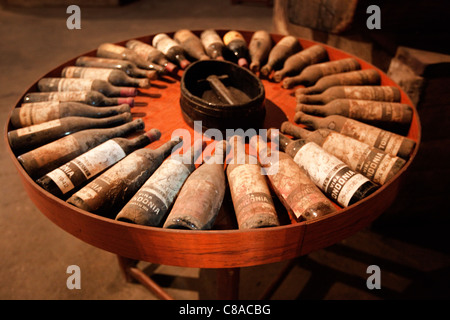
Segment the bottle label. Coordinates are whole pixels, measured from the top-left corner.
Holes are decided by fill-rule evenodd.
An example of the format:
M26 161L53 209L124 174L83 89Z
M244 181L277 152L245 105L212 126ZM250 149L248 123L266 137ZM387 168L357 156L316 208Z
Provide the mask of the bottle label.
M114 69L106 68L90 68L70 67L66 69L65 76L67 78L78 78L94 80L96 79L101 80L108 81L109 78Z
M354 139L341 134L332 132L326 138L322 146L323 149L341 160L345 163L352 169L363 174L365 176L377 183L383 184L385 181L397 158L389 155L385 152Z
M394 156L396 156L403 141L404 137L401 136L388 131L383 130L373 126L362 124L357 121L348 118L344 124L340 132L345 135L356 139L386 152Z
M108 45L104 47L108 52L121 55L125 52L126 48L120 46L114 45Z
M176 37L175 39L180 43L182 43L189 39L192 35L191 32L190 32L186 30L181 30L176 33Z
M151 176L131 200L127 205L135 206L139 208L140 211L154 215L164 214L169 208L182 186L184 182L191 172L186 166L179 161L169 158L161 164L161 165Z
M246 219L240 215L242 212L248 208L255 207L255 204L268 212L275 212L269 190L265 181L261 181L262 178L260 170L260 166L256 164L244 164L236 167L230 172L229 177L230 186L234 207L240 221L244 221Z
M19 111L19 115L21 126L25 127L49 121L50 120L59 117L59 101L52 101L50 102L46 102L26 103L22 105Z
M242 35L238 32L234 31L229 31L224 35L223 40L224 44L227 45L232 41L237 39L246 41L245 40Z
M390 87L374 86L373 87L369 86L354 86L348 87L344 86L344 96L349 99L369 100L384 101L395 101L395 92Z
M347 207L351 199L357 190L370 179L354 171L336 157L330 154L313 142L309 142L303 146L295 156L294 161L302 167L308 174L311 180L323 191L338 203Z
M63 92L80 91L90 91L92 87L93 80L91 79L83 79L65 78L61 78L63 79L59 80L58 87L57 91Z
M367 105L367 101L361 100L349 100L349 117L357 119L372 120L384 121L401 122L404 116L403 108L399 105L390 103L380 102L379 103L375 102L370 103L370 105Z
M144 59L147 59L149 55L150 55L156 51L152 46L140 43L133 43L133 44L130 48L139 56Z
M303 170L295 163L291 164L293 159L283 159L279 161L279 168L276 174L269 176L268 177L277 192L285 201L298 220L307 209L320 203L329 202L329 201L322 193L301 170Z
M140 156L136 153L132 153L125 158L117 163L112 167L87 185L76 192L76 196L89 205L94 210L98 209L101 205L105 198L101 195L105 193L105 190L110 190L115 189L111 193L111 198L117 198L119 193L126 192L120 185L123 181L132 181L132 177L142 172L142 166L143 164Z
M63 194L64 194L75 188L75 187L70 179L64 170L66 168L58 168L48 173L47 175L57 186Z
M48 100L53 101L85 101L87 96L88 91L67 91L63 92L53 92L48 95Z
M51 172L47 174L58 186L63 193L63 195L74 188L73 183L71 180L74 175L80 176L80 172L84 177L83 182L89 179L93 176L114 164L126 156L126 155L122 148L114 140L110 140L102 144L76 158L63 166L54 170L56 173Z
M61 126L61 122L60 119L50 121L22 128L16 130L17 136L19 137L36 133L42 131Z

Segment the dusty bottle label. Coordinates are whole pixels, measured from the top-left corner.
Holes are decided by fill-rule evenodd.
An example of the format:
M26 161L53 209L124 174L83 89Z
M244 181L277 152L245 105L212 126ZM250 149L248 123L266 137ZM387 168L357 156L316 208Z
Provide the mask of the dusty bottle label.
M398 152L401 145L404 139L405 138L401 136L388 131L383 130L373 126L362 124L357 121L348 118L344 124L340 132L345 135L349 136L386 152L390 154L395 156Z
M22 128L16 130L18 138L19 137L35 133L49 129L54 128L61 126L61 121L58 119L50 121Z
M369 100L386 101L395 101L395 97L396 97L395 93L393 89L389 87L373 86L375 87L366 86L362 86L358 87L354 86L348 87L344 86L344 93L345 97L353 99Z
M85 101L87 96L88 91L66 91L62 92L53 92L48 95L48 100L53 101Z
M149 179L129 202L126 207L133 206L138 207L140 211L154 215L164 214L171 204L186 179L190 173L189 169L179 161L171 159L167 159L153 174Z
M182 43L190 38L191 38L192 35L189 31L185 30L181 30L176 33L176 39L181 43Z
M289 164L293 161L290 159L283 159L279 161L279 168L277 174L270 176L268 176L272 184L276 189L277 191L286 202L298 220L306 210L311 207L328 200L318 189L305 174L302 174L299 169L297 164L294 165L298 168L294 168Z
M97 147L86 153L85 153L59 168L47 174L57 185L64 194L73 189L74 186L71 180L74 175L81 173L84 178L83 180L88 180L93 176L107 168L126 156L126 155L122 148L113 140L110 140Z
M144 44L135 42L133 42L133 43L130 47L136 54L145 59L147 59L148 56L152 54L156 51L155 48L154 48L149 45Z
M67 78L63 78L59 80L58 84L57 91L63 92L80 91L90 91L92 87L93 80L91 79L79 79Z
M247 165L241 165L233 169L229 175L230 186L233 199L233 202L237 217L240 224L246 220L251 215L257 213L271 213L276 214L270 194L266 184L261 182L261 174L259 165L245 164Z
M342 205L347 206L355 193L361 186L369 180L369 179L360 174L358 174L337 158L325 151L315 143L311 142L304 145L294 157L294 161L302 167L308 174L310 178L317 186L338 203Z
M126 48L120 47L122 46L110 45L105 45L104 48L107 51L112 53L121 55L122 54L125 52Z
M349 117L357 119L375 120L384 121L401 122L404 116L403 107L399 105L388 103L383 102L367 104L367 101L359 100L349 100Z
M20 122L23 127L32 126L30 125L46 122L50 120L58 117L59 113L59 101L52 101L50 102L46 102L26 103L21 106L19 113Z
M97 79L101 80L108 81L109 78L114 69L106 68L95 68L73 67L67 67L65 73L65 77L68 78L78 78L94 80Z
M334 155L345 163L351 168L361 173L373 181L380 184L384 184L391 170L397 159L380 150L379 150L357 140L337 133L330 133L327 137L322 146L323 149Z

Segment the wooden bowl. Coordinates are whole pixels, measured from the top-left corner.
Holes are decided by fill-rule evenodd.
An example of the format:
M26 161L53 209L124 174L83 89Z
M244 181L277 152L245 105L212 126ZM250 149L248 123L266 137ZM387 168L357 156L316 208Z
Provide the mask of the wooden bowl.
M421 132L418 114L406 94L402 91L402 102L411 105L414 110L414 116L407 136L417 142L414 152L406 164L394 178L371 195L359 202L335 213L313 221L291 224L288 218L282 226L251 230L224 229L220 224L229 219L233 219L234 212L224 199L224 205L213 230L201 231L166 229L136 225L113 220L87 212L70 205L41 188L32 180L18 162L14 153L9 149L8 151L16 167L28 195L42 213L61 228L74 236L96 247L128 258L166 265L206 268L222 268L250 266L277 262L294 258L331 245L348 237L367 226L389 207L395 199L404 177L419 148ZM149 147L153 149L169 140L173 131L179 128L187 129L195 139L202 135L185 122L179 106L180 90L179 79L183 71L179 71L179 78L153 82L155 86L142 92L136 99L136 105L132 110L134 116L143 118L147 126L146 130L158 127L162 133L160 141L152 143ZM266 94L266 117L262 128L277 127L284 121L293 119L296 105L294 97L278 83L262 79ZM381 71L370 64L354 56L360 62L362 69L372 68L379 71L382 77L382 85L398 86ZM344 59L353 56L337 49L324 45L328 52L330 60ZM76 57L43 76L59 76L64 67L75 63ZM23 95L13 108L20 107L23 97L28 92L37 91L36 81ZM304 49L317 43L313 41L298 39ZM249 42L253 33L249 31L240 31ZM150 44L153 35L137 38ZM272 34L274 44L284 36ZM13 129L9 120L5 131ZM227 30L217 30L222 37ZM84 54L94 56L95 50ZM125 45L125 41L116 44ZM193 31L198 35L201 31ZM4 139L8 140L5 132ZM184 141L189 144L193 141Z
M245 130L252 128L261 128L263 124L265 116L265 110L264 106L265 92L263 84L258 77L247 69L245 69L234 63L228 61L212 60L202 60L193 63L184 71L180 83L181 96L180 99L180 105L187 122L193 125L194 121L201 121L203 129L210 129L215 128L221 130L224 134L226 129L236 129L241 128ZM211 75L228 77L222 81L229 87L236 88L250 100L248 101L229 104L212 97L209 99L205 98L205 93L212 92L211 86L206 79Z

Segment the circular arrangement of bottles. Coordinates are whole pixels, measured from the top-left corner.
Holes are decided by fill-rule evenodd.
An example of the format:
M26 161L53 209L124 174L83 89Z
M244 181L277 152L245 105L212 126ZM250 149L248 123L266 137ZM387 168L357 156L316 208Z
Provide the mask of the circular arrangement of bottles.
M283 205L292 223L320 218L361 201L394 178L405 165L417 143L405 135L412 121L413 109L409 105L401 103L401 95L397 87L381 85L378 70L362 68L355 58L330 60L326 48L319 44L303 47L295 36L283 36L276 44L265 30L255 31L248 43L240 32L232 30L221 36L212 28L197 34L185 28L174 33L173 37L163 33L155 35L150 43L132 39L123 46L104 42L97 48L96 56L80 56L73 66L64 67L60 77L43 77L37 84L38 92L27 92L20 107L13 110L10 121L13 129L8 132L10 147L29 176L48 192L81 209L120 221L155 227L203 230L213 229L225 195L229 190L238 229L246 229L279 226L280 221L274 199ZM133 119L131 109L140 90L151 87L153 80L181 72L194 60L223 59L231 61L286 90L293 89L296 102L294 119L268 131L266 137L255 135L249 140L247 152L245 140L239 135L215 143L214 152L199 165L194 162L205 149L206 143L202 139L195 141L187 152L175 153L184 142L177 136L152 150L151 143L160 139L161 133L157 127L140 134L145 126L142 119Z

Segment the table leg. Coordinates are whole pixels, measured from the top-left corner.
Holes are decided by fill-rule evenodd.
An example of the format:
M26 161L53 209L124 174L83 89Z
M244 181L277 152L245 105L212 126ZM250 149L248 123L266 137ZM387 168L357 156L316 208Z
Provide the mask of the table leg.
M120 267L125 277L126 281L131 282L134 280L137 281L143 285L151 292L156 295L159 299L166 300L173 300L173 298L162 288L148 276L144 272L140 270L137 266L138 261L117 255Z
M217 270L217 288L218 292L217 292L219 300L238 300L239 294L240 270L240 268L221 268Z

